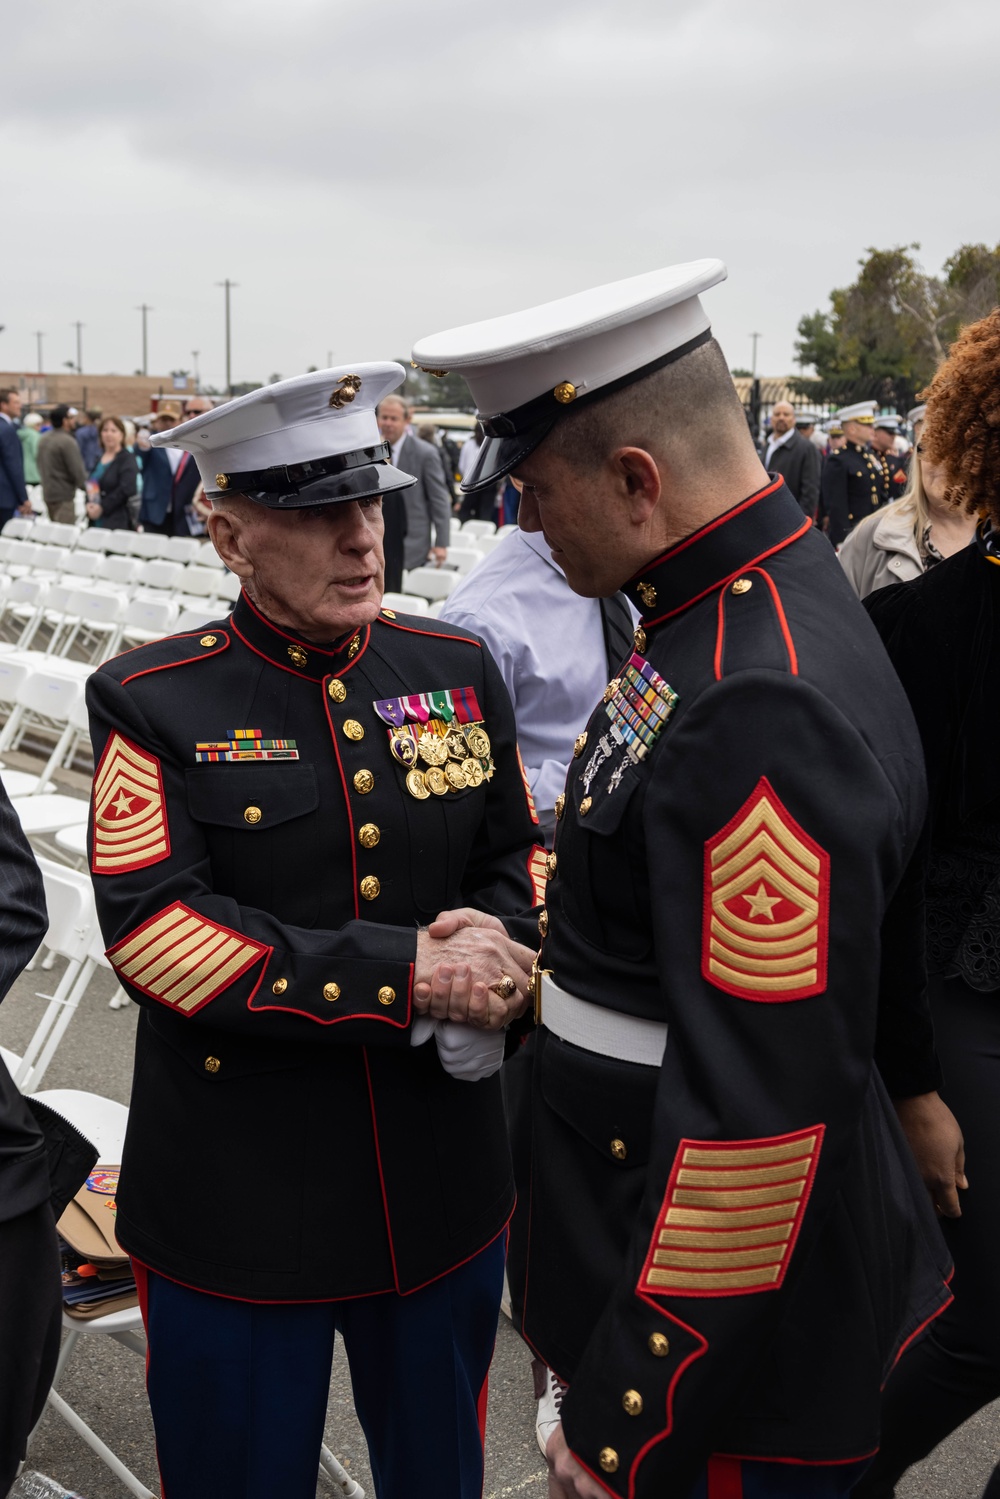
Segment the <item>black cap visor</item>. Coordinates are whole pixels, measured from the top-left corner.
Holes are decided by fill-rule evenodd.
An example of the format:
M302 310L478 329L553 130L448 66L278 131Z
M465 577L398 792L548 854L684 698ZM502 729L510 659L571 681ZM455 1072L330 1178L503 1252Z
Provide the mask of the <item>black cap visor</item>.
M373 447L292 465L276 466L261 470L233 472L216 475L216 487L206 491L211 499L221 498L230 493L241 495L268 508L281 509L302 508L374 497L416 484L416 478L392 466L388 461L389 446L382 443Z
M552 430L557 419L553 414L525 430L509 436L487 436L481 449L474 467L468 478L460 486L463 493L475 492L491 486L508 474L536 448Z

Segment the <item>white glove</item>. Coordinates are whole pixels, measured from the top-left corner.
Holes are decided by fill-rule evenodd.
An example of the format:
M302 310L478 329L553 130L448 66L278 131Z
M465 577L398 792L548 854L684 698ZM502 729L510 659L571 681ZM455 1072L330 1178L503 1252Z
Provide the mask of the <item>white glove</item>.
M489 1031L473 1027L466 1023L441 1021L434 1036L441 1065L453 1077L466 1081L475 1082L491 1076L499 1070L503 1062L505 1030Z
M418 1047L424 1045L436 1033L439 1023L437 1019L429 1016L416 1016L411 1025L411 1047Z

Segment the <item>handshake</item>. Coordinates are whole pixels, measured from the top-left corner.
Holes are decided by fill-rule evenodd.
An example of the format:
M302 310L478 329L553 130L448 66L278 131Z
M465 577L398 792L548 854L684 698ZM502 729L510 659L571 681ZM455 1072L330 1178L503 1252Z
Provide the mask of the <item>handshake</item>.
M502 1064L505 1026L523 1013L528 1000L533 951L510 938L498 918L469 908L441 913L434 923L418 932L413 1002L417 1017L412 1028L412 1044L418 1047L434 1036L442 1065L453 1076L472 1081L491 1075Z

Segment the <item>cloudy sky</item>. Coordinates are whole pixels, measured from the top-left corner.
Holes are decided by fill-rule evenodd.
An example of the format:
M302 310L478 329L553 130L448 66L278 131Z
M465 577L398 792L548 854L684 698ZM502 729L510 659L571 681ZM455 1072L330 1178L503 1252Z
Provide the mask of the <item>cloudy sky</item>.
M732 365L750 365L752 330L760 331L759 371L790 370L796 321L851 278L865 247L919 241L925 266L935 269L960 242L1000 240L998 93L1000 7L991 0L760 7L741 0L422 0L179 0L153 7L128 0L10 0L4 5L0 153L0 369L34 369L39 328L48 370L75 357L74 320L82 320L85 371L131 371L141 363L140 302L150 303L150 372L190 367L197 348L203 380L223 383L223 277L233 279L233 379L262 379L319 365L405 354L417 336L681 260L717 254L729 264L729 281L705 299Z

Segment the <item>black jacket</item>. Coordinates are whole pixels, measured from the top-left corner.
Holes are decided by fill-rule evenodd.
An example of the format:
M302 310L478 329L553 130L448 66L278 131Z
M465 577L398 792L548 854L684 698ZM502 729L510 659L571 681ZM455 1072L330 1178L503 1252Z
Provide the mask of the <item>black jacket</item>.
M683 1499L712 1452L811 1462L857 1460L878 1446L880 1387L904 1344L947 1303L948 1260L929 1203L875 1067L883 923L914 924L905 872L920 832L926 802L920 746L903 692L833 554L780 483L771 485L648 566L625 590L644 615L631 668L658 672L677 699L646 757L633 762L623 746L623 724L645 722L653 688L630 694L632 720L621 712L627 661L592 717L569 774L548 889L540 963L562 989L596 1006L669 1025L660 1069L599 1056L563 1041L543 1024L536 1040L532 1111L518 1120L518 1159L527 1133L532 1173L521 1186L509 1275L526 1339L570 1386L561 1411L570 1449L615 1495Z
M4 522L10 518L14 510L29 501L24 479L23 449L16 430L12 423L4 417L0 417L0 516Z
M463 1262L503 1231L514 1194L497 1077L471 1084L445 1074L433 1043L411 1048L411 995L417 928L446 908L468 904L507 917L536 904L531 873L535 831L517 758L512 708L498 670L479 640L458 628L388 613L328 651L294 639L270 624L242 597L230 618L203 631L143 646L104 665L87 682L96 768L91 858L99 917L118 977L142 1008L117 1220L118 1237L129 1251L156 1270L202 1289L251 1300L325 1299L417 1288ZM495 773L477 786L416 799L389 747L389 730L373 705L400 695L472 688L491 742ZM227 760L208 748L255 728L292 758Z
M848 442L844 448L830 453L823 463L821 475L821 518L826 520L829 539L836 547L857 523L888 502L890 495L890 479L888 467L867 447Z
M103 529L133 529L127 501L136 496L138 488L138 465L135 456L126 449L122 449L105 469L98 480L102 513L96 524Z
M816 446L796 430L791 438L773 451L768 467L770 472L783 478L788 489L806 515L815 520L818 511L820 476L822 458Z

